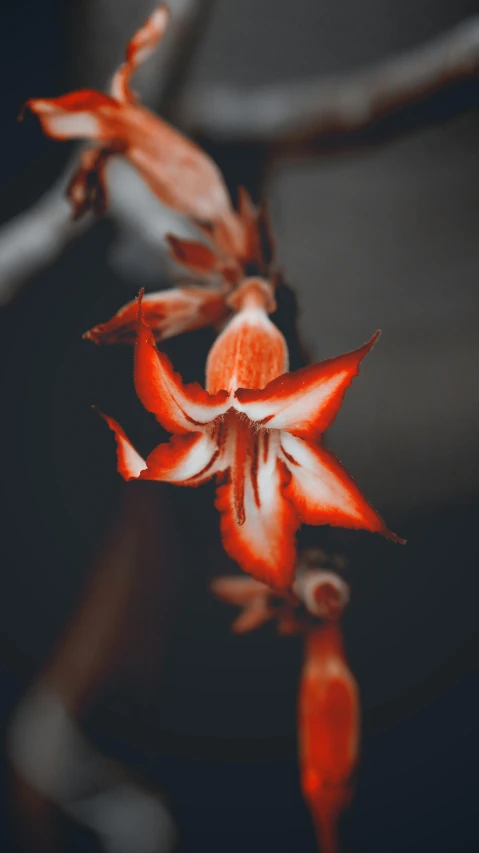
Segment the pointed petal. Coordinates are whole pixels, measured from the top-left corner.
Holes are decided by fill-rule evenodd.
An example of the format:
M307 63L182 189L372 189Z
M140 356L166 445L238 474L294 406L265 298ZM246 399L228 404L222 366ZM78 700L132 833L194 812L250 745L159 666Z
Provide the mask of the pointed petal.
M110 88L111 94L114 98L123 103L135 102L136 98L129 88L130 78L138 67L150 56L165 33L169 18L169 11L166 6L160 5L153 12L142 27L138 30L128 44L126 52L126 59L114 75Z
M31 99L26 102L25 107L31 110L38 116L43 130L50 137L59 140L78 138L101 140L110 140L115 137L112 133L112 120L117 120L123 109L113 98L93 90L84 89L76 91L60 97L51 99Z
M235 409L243 412L252 420L269 428L285 429L297 436L317 441L324 431L332 424L343 401L345 392L359 371L360 362L370 350L379 336L378 331L369 342L357 350L338 357L305 367L291 373L286 373L273 380L261 391L239 389L236 393Z
M260 627L268 622L274 617L274 613L268 606L266 600L261 599L247 607L236 617L231 626L232 633L241 634L247 633Z
M169 432L184 433L203 430L206 425L227 411L229 404L228 394L224 391L214 395L209 394L197 383L184 385L180 376L174 372L171 363L164 353L158 352L151 330L144 320L140 304L138 334L135 349L135 359L134 378L137 394L146 409L154 414L156 418Z
M336 457L331 452L285 432L281 432L281 447L284 460L292 476L290 481L285 488L285 495L294 505L302 521L313 526L326 524L348 528L363 529L380 533L386 537L396 541L402 541L387 529L382 519L370 504Z
M193 433L186 435L175 435L169 442L161 444L154 449L146 459L146 469L141 472L140 479L161 481L179 484L196 486L207 480L220 470L220 452L216 442L206 433Z
M137 452L127 437L123 429L116 420L100 412L99 413L106 422L115 435L117 446L117 467L118 471L125 480L137 479L146 467L146 462Z
M221 576L213 580L210 587L213 594L224 602L241 606L247 604L268 592L268 588L263 584L251 578L242 576Z
M160 341L188 331L208 325L215 325L226 318L228 311L224 298L220 293L204 288L193 286L162 291L143 295L142 308L145 321L150 327L155 340ZM91 329L84 334L84 338L91 340L98 344L113 344L117 343L134 344L137 336L138 320L138 304L136 300L128 303L115 314L110 320Z
M258 580L279 591L284 591L290 587L294 577L296 562L296 552L294 535L299 524L299 519L291 504L283 497L283 489L288 476L284 465L278 461L273 442L264 435L258 437L257 452L248 467L245 463L245 474L240 504L238 508L238 472L232 472L227 482L218 488L216 506L221 514L221 530L224 548L232 559L236 560L242 569Z
M172 258L178 263L201 275L211 273L217 269L219 262L217 255L206 245L197 241L183 239L167 233L166 238L168 242Z

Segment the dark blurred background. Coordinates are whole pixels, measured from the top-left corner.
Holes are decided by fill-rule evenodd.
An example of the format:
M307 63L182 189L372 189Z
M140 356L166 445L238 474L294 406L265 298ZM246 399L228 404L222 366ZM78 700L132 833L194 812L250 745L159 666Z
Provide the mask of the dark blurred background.
M361 533L304 531L304 540L347 555L353 598L344 622L348 658L361 688L364 716L363 751L356 796L342 827L345 849L359 853L401 850L470 853L479 849L477 798L479 679L477 608L478 414L479 127L477 78L392 115L350 140L340 140L313 157L278 162L267 186L280 262L298 295L300 337L316 360L358 347L379 327L384 334L363 368L327 440L393 530L409 539L405 549ZM252 850L304 853L315 850L312 829L299 792L295 736L295 697L301 657L300 639L276 638L272 625L244 638L228 633L233 610L211 599L206 588L211 577L233 568L217 542L217 518L205 510L213 489L163 491L163 498L177 522L182 555L177 584L169 581L169 623L163 661L157 668L155 598L162 595L161 583L147 595L151 630L140 606L130 625L132 647L98 690L82 722L91 741L152 786L166 791L179 828L181 853ZM114 223L105 220L81 236L53 266L35 276L1 313L3 431L0 632L1 713L4 725L64 633L82 597L95 554L123 499L111 437L89 406L93 403L119 420L145 453L163 436L134 396L131 351L125 347L100 349L81 339L82 333L133 297L142 281L113 269L108 261L116 236ZM188 75L191 80L258 84L355 69L421 43L476 12L476 4L463 0L419 0L415 3L338 0L334 5L306 0L224 0L214 6ZM33 119L15 122L22 103L30 96L53 96L87 84L102 88L121 56L121 46L149 11L149 5L120 0L114 13L105 2L18 2L1 10L3 80L1 186L3 223L35 201L55 181L73 148L46 140ZM170 343L167 350L189 379L200 378L211 335L202 331ZM255 150L210 146L232 184L255 172ZM11 817L8 774L5 768L2 813L5 851L16 849ZM100 29L104 43L100 52L89 51L88 36Z

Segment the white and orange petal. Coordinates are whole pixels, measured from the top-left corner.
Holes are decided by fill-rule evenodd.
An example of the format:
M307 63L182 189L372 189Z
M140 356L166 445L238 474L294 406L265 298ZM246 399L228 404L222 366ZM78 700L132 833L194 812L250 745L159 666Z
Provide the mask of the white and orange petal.
M154 414L157 420L169 431L175 433L184 433L201 431L216 418L226 412L229 407L229 399L226 390L214 395L209 394L197 383L184 385L180 375L174 372L171 363L165 354L158 351L150 328L144 321L140 305L138 331L135 352L134 380L137 394L145 408Z
M360 364L377 340L379 331L371 340L358 350L312 365L307 366L291 373L286 373L274 379L262 390L249 390L239 389L235 395L235 407L246 414L251 420L265 427L286 430L297 436L311 440L318 440L322 434L333 422L342 404L346 391L359 371Z
M146 462L136 450L129 440L120 424L116 420L101 412L98 412L106 422L115 435L117 447L117 467L118 471L125 480L138 479L140 475L146 468Z
M185 435L174 435L169 442L158 445L149 455L146 460L146 469L141 472L139 479L163 481L180 485L198 485L205 482L221 470L220 450L215 440L208 433L194 433Z
M386 537L399 542L404 541L388 530L379 515L369 503L356 484L332 452L283 431L281 431L281 454L291 474L291 478L285 489L285 495L294 505L302 521L312 525L328 525L356 529L362 529L380 533Z
M130 78L138 67L150 56L165 33L169 19L169 9L162 4L154 10L145 23L135 34L127 45L125 62L119 67L112 80L110 90L111 96L123 103L134 103L136 99L129 86Z
M223 295L211 289L194 286L187 286L144 295L142 301L143 316L157 342L188 331L208 325L218 325L228 316L228 311ZM99 344L135 344L138 327L138 302L133 300L121 308L110 320L94 327L85 333L83 337Z
M120 104L108 95L88 89L82 89L53 99L29 99L24 106L37 115L43 130L50 137L59 140L81 138L102 141L111 141L118 137L115 130L123 110Z
M271 445L270 438L266 433L260 442L260 436L256 437L256 452L253 460L249 454L245 454L243 470L236 470L235 466L239 465L241 454L237 453L230 468L227 482L218 487L216 505L221 515L220 526L224 548L231 558L235 560L243 570L257 580L278 591L286 591L294 579L296 560L295 533L299 525L299 518L292 505L282 494L288 475L284 465L278 460L276 447Z

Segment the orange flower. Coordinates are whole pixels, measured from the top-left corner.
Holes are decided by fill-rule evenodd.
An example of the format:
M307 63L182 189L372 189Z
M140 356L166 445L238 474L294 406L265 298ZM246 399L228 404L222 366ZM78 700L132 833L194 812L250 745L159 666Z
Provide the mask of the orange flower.
M80 138L94 140L97 145L87 148L80 157L80 166L69 186L68 195L74 207L76 219L91 209L101 214L108 203L104 171L108 157L121 154L136 168L151 189L164 204L191 218L201 226L206 226L217 244L232 253L241 253L244 242L244 228L232 206L222 175L214 163L201 149L164 121L139 104L130 87L130 79L136 69L151 53L165 32L169 14L166 6L160 5L128 44L125 61L114 75L109 95L85 89L56 98L48 99L32 98L25 105L37 115L46 134L57 140Z
M377 336L356 351L288 374L288 351L283 337L267 316L275 308L271 286L259 279L249 279L232 296L237 312L211 347L206 369L206 391L196 384L184 386L165 355L157 350L152 333L141 314L135 352L135 387L141 402L167 430L175 434L169 443L159 445L145 460L135 451L120 426L112 418L106 418L118 441L118 469L125 479L141 478L195 486L216 475L220 476L216 505L221 515L221 532L225 550L245 571L279 591L289 588L294 578L296 559L294 535L301 522L368 529L397 540L335 457L320 444L321 436L333 421L364 356L369 352Z

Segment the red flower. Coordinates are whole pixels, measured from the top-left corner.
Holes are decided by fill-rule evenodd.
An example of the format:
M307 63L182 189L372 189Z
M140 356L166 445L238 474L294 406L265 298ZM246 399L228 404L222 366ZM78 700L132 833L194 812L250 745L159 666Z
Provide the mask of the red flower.
M216 244L233 253L241 253L244 242L244 228L232 206L222 175L214 163L201 149L164 121L139 104L129 85L131 76L139 65L149 56L164 33L168 22L168 9L161 4L127 45L126 60L114 75L109 95L86 89L51 99L30 98L25 105L38 116L45 134L59 140L76 138L94 140L98 145L86 149L81 156L79 169L71 181L68 193L77 218L92 208L97 213L103 213L107 202L104 168L109 156L119 154L127 158L163 203L188 216L202 226L206 225Z
M234 306L238 311L214 343L207 360L205 392L198 384L184 386L165 355L157 350L152 333L139 310L139 330L135 350L135 387L141 402L167 430L175 434L169 443L160 445L143 461L116 422L106 418L118 441L118 469L125 479L140 478L195 486L215 475L220 475L216 505L221 514L221 531L225 550L247 573L281 591L292 584L296 560L294 534L300 523L336 525L375 531L396 540L333 454L320 445L321 435L333 421L364 356L369 352L378 335L357 351L287 374L288 356L285 340L266 314L275 307L270 285L260 279L249 279L234 294Z

